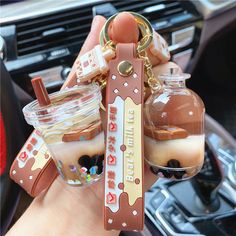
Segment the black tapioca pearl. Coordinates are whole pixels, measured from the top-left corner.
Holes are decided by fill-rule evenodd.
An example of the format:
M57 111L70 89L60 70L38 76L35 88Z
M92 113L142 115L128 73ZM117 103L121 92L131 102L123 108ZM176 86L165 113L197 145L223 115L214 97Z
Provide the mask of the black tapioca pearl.
M181 168L180 162L179 161L175 159L172 159L167 162L167 167L174 168Z
M172 168L181 168L180 162L179 161L175 159L172 159L167 162L167 167ZM172 170L174 171L171 171L175 178L178 179L182 179L183 175L187 172L184 171L180 171L176 170L177 171Z
M150 166L150 169L153 174L157 175L159 171L159 168L154 166Z
M103 166L98 166L97 172L96 172L99 176L103 171Z
M80 157L78 161L78 162L81 166L85 166L89 164L90 164L90 157L88 155L84 155Z
M92 158L93 165L94 165L98 166L97 173L97 174L101 174L103 170L103 165L104 155L94 155Z
M91 163L91 159L88 155L84 155L80 157L78 161L79 165L83 167L87 168L87 173L88 173L90 168L92 167Z
M103 171L104 157L104 155L101 155L99 158L98 163L98 167L97 174L101 174Z
M94 155L92 158L93 164L98 166L99 165L103 165L103 163L102 163L104 159L104 155Z
M83 167L87 168L87 173L89 173L90 168L94 166L97 166L97 172L95 173L100 174L101 174L103 170L103 165L104 155L95 155L91 157L87 155L84 155L80 157L78 161L79 165L81 165Z
M174 175L176 179L182 179L183 175L187 172L183 171L175 171Z
M173 174L172 171L161 169L160 168L160 172L165 176L163 177L170 178L174 175Z

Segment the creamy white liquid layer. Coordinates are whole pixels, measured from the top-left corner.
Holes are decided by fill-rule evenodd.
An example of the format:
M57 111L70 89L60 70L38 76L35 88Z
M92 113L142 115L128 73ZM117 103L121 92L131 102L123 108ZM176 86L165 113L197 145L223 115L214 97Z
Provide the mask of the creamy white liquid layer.
M78 164L78 160L81 156L86 155L90 156L91 157L94 155L100 155L104 154L105 145L104 142L104 134L102 131L101 133L91 140L79 141L65 142L61 142L50 144L48 145L49 149L52 154L54 159L59 160L63 162L63 164L74 164L74 165Z
M163 141L158 141L149 137L145 136L144 139L145 148L144 149L145 157L148 161L154 165L161 166L166 166L168 161L172 159L177 159L180 163L181 167L192 167L202 165L204 158L204 149L205 135L191 135L186 138L182 139L178 139Z

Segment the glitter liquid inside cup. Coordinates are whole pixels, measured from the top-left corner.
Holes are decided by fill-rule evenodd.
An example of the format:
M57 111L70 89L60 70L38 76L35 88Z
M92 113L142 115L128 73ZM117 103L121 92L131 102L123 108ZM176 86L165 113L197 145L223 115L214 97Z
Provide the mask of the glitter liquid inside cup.
M191 76L188 74L167 74L159 77L163 81L163 87L161 91L153 92L146 102L144 112L144 132L145 136L144 140L145 148L145 160L149 165L152 172L160 177L179 180L189 178L197 174L200 170L203 164L204 158L204 116L205 110L203 102L197 94L185 87L185 80Z
M26 121L40 131L44 140L47 145L49 150L52 155L58 170L61 176L69 185L80 186L90 184L100 179L103 170L104 148L104 136L99 111L101 99L100 89L96 84L90 84L92 85L81 86L54 93L49 96L52 103L47 106L40 107L37 101L31 103L24 107L23 111Z

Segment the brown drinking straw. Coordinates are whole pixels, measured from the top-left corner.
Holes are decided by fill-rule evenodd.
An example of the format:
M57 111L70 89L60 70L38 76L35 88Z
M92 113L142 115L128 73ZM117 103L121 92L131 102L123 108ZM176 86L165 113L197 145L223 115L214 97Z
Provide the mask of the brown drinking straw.
M46 106L51 104L50 97L49 99L48 93L43 83L43 81L41 77L37 77L31 80L31 81L34 91L35 94L37 99L40 106Z

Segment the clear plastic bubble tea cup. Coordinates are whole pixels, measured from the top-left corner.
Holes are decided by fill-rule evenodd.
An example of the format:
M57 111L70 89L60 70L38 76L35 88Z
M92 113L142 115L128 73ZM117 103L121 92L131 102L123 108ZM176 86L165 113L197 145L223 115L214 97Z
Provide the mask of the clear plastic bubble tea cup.
M60 175L69 185L77 186L88 185L100 179L103 170L104 148L104 135L102 127L99 109L101 100L102 99L99 86L95 84L90 84L92 85L80 86L54 93L49 96L51 103L47 106L40 106L37 100L34 101L24 107L23 110L24 115L27 122L40 132L49 150L52 155Z

